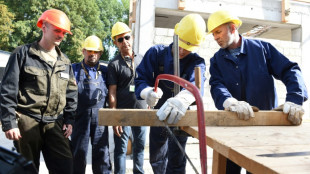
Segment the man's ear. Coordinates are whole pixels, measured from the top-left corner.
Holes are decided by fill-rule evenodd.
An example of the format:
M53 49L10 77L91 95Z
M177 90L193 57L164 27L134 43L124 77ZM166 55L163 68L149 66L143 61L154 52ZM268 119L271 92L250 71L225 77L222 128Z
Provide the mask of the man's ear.
M47 28L47 27L43 22L41 29L43 33L45 33Z
M117 45L116 44L116 40L114 40L113 43L116 47Z
M235 24L233 23L230 24L231 26L230 25L231 33L235 33L236 29L237 29Z

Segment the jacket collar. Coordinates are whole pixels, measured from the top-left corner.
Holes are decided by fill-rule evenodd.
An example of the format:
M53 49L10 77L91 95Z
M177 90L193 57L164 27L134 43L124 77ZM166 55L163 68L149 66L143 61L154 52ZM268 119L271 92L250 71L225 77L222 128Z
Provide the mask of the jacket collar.
M39 57L41 56L39 45L39 41L36 41L32 43L31 44L29 51L29 54L35 55ZM58 54L57 60L60 60L67 63L70 63L69 59L66 57L67 56L63 54L58 46L55 46L56 51Z
M241 40L240 53L243 54L247 54L246 48L247 42L245 38L243 36L239 35ZM221 56L228 54L230 54L229 50L227 48L223 49L221 47L220 51L220 55L223 55Z

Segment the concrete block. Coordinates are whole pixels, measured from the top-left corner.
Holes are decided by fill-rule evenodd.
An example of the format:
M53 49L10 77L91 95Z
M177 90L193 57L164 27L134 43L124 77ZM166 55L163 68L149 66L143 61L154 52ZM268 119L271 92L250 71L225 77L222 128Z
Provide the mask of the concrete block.
M158 36L167 36L168 34L168 29L164 28L155 28L155 35Z

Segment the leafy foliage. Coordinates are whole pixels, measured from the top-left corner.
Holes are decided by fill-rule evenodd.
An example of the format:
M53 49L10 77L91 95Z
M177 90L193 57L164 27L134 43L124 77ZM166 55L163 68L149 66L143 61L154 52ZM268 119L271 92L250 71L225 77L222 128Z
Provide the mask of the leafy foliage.
M13 25L12 21L14 20L14 14L9 12L7 6L0 2L0 19L1 17L0 24L0 48L3 50L8 50L9 48L9 38L6 36L9 34L13 32Z
M72 35L67 35L60 46L61 50L68 55L72 62L77 62L83 60L82 51L82 43L87 36L95 35L102 39L105 49L102 59L105 60L114 55L109 55L109 49L113 44L110 37L112 25L118 21L128 22L129 4L129 0L48 0L8 0L6 1L0 1L0 10L1 14L0 27L0 49L7 51L12 51L19 45L33 42L40 39L41 31L36 25L38 19L45 10L53 8L61 10L66 13L72 23L71 28Z

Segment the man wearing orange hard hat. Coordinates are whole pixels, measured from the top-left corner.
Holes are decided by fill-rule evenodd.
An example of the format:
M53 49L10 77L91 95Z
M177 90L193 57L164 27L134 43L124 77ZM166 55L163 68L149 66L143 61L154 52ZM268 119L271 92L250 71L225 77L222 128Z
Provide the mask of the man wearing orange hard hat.
M40 159L40 152L42 151L46 165L50 173L64 173L68 174L72 173L73 165L72 156L68 138L72 132L72 126L77 105L77 87L73 73L71 63L65 54L62 53L58 47L67 33L72 34L70 30L70 21L65 13L56 9L51 9L45 11L38 20L37 25L42 30L43 34L41 39L32 43L23 45L16 48L10 56L2 82L0 100L1 118L2 128L6 136L10 140L14 140L18 151L28 160L32 160L39 171Z

